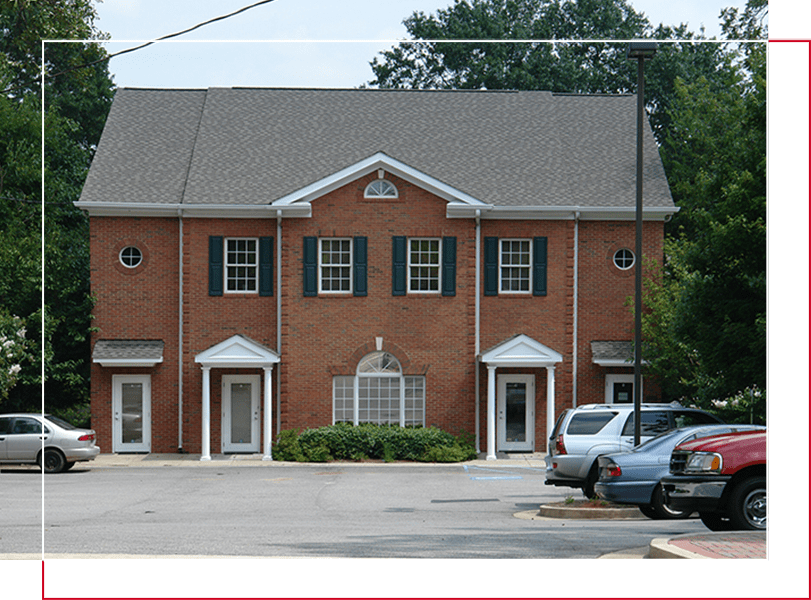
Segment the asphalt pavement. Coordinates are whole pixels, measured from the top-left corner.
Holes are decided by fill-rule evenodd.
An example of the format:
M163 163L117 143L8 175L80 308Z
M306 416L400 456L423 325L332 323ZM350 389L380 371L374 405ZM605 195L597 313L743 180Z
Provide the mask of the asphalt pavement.
M767 558L766 531L714 532L682 535L672 538L656 538L651 541L649 547L606 555L601 558L670 558L693 559ZM136 467L145 468L183 467L216 468L230 466L282 469L286 467L300 466L300 463L262 460L262 455L212 455L211 461L200 461L200 454L100 454L91 465L95 467L118 468ZM491 468L524 466L535 468L546 468L542 453L527 454L499 454L498 460L486 460L482 458L461 464L465 465ZM379 466L383 463L377 461L335 463L344 468L363 468L370 465ZM594 518L583 513L590 509L578 509L559 515L562 519ZM395 468L414 465L406 462L385 463L387 467ZM459 466L459 463L444 463L450 466ZM609 515L600 518L614 518ZM64 558L73 558L65 554Z

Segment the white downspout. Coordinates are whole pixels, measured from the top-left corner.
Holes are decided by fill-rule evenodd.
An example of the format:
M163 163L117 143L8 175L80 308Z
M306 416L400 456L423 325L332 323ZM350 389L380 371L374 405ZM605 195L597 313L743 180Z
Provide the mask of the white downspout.
M182 453L183 449L183 343L184 339L183 330L183 295L184 291L183 280L184 273L183 264L183 224L182 209L178 209L179 233L179 288L178 317L178 452Z
M573 341L572 392L572 408L577 407L578 353L578 297L579 275L579 229L580 211L576 211L574 217L574 261L573 284Z
M480 435L480 364L479 359L480 351L480 295L481 225L481 211L476 209L475 218L475 286L475 309L474 324L475 332L475 377L474 382L475 404L475 449L477 454L481 452Z
M277 332L277 344L276 342L277 353L281 356L282 352L281 345L282 336L281 332L282 322L282 215L281 210L276 210L277 223L276 238L276 289L277 311L277 320L276 324ZM281 381L280 372L282 367L281 362L279 362L276 380L276 414L277 424L276 428L277 436L281 429L281 393Z

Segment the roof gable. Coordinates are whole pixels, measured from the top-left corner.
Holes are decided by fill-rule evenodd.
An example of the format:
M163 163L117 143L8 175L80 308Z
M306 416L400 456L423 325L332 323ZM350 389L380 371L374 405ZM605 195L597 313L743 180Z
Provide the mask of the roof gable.
M205 367L220 368L253 366L258 367L268 367L281 361L279 354L241 334L237 334L215 345L195 356L195 361Z
M491 348L481 354L481 361L489 365L508 367L540 367L551 366L564 360L562 355L524 334L518 334Z

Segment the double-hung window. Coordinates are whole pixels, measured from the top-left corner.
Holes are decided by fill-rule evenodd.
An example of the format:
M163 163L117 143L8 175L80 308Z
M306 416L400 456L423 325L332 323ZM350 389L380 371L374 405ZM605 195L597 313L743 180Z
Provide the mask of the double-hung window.
M547 237L539 237L525 239L488 237L484 238L484 296L494 296L502 294L547 296Z
M363 236L340 238L318 238L314 236L305 236L303 240L303 296L314 297L320 294L331 295L353 294L355 296L367 296L367 238Z
M352 240L348 238L323 238L318 241L320 245L319 258L319 283L320 291L324 293L350 293L352 289Z
M531 239L500 239L499 267L500 279L499 288L502 293L531 293Z
M273 259L274 237L264 236L252 238L231 238L220 236L209 236L209 249L208 292L210 296L221 296L225 293L238 294L258 294L258 296L273 296Z
M409 291L414 292L440 292L440 239L410 238L409 242L408 269Z
M258 238L226 238L225 276L226 292L232 292L253 293L258 291L258 273L259 267Z

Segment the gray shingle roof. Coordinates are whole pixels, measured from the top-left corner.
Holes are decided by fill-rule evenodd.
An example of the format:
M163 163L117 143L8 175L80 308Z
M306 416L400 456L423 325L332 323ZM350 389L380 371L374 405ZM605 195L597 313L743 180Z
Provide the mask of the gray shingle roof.
M163 340L98 340L93 348L92 361L101 363L118 361L127 362L133 361L158 363L162 361L163 357L164 344Z
M560 95L547 92L212 88L208 90L151 90L119 89L81 197L81 202L181 203L199 205L260 205L270 203L380 152L483 202L504 207L538 206L633 207L635 202L636 128L636 96L623 95ZM652 132L645 128L645 207L674 207Z

